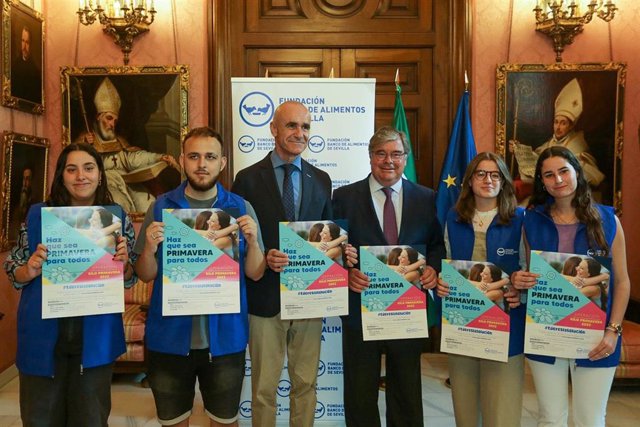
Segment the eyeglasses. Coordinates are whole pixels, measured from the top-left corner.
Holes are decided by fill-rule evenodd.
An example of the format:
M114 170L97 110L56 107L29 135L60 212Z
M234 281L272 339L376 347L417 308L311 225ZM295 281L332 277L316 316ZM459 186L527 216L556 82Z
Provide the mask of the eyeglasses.
M501 181L502 177L500 173L501 172L496 171L476 170L473 173L474 178L479 181L484 181L487 176L489 177L491 181L498 182L496 181Z
M376 160L383 161L389 156L391 160L395 162L401 161L407 154L408 153L397 151L396 151L389 153L385 152L387 151L379 150L372 153Z

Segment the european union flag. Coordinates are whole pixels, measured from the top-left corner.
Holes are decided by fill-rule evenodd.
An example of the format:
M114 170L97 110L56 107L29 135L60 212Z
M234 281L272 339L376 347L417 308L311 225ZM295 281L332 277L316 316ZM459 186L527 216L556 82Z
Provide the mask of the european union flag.
M461 98L457 111L450 139L437 190L436 202L438 219L443 226L443 228L447 213L456 202L460 193L462 181L467 166L477 153L474 140L469 113L469 92L465 90Z

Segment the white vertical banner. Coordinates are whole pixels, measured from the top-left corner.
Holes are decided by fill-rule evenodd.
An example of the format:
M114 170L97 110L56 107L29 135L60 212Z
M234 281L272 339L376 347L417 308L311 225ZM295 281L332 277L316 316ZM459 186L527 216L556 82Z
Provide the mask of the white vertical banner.
M321 350L317 381L317 401L315 415L315 424L326 426L344 426L343 379L342 342L342 325L339 317L331 317L323 319ZM289 396L291 389L291 385L287 369L287 361L285 356L285 361L277 391L277 401L276 416L278 424L288 425L289 413ZM250 425L251 413L251 362L248 350L247 350L244 380L239 411L239 425Z
M309 163L328 173L335 188L363 179L369 174L368 143L374 132L375 98L375 79L335 78L232 78L233 150L233 166L234 178L237 172L263 159L274 147L274 139L269 129L275 109L285 101L299 101L307 107L311 116L311 128L308 147L301 156ZM323 318L322 342L317 384L317 400L315 421L318 425L331 426L344 426L342 342L342 326L339 317ZM277 390L277 415L278 424L288 425L290 384L286 361ZM250 425L251 411L251 362L247 351L246 367L240 407L240 425Z
M374 131L375 99L375 79L334 78L232 78L233 146L233 168L234 174L264 158L269 151L273 149L274 142L269 126L276 108L285 101L299 101L307 107L311 115L311 129L308 148L302 155L305 160L328 173L332 179L333 189L364 178L371 171L368 160L368 142Z

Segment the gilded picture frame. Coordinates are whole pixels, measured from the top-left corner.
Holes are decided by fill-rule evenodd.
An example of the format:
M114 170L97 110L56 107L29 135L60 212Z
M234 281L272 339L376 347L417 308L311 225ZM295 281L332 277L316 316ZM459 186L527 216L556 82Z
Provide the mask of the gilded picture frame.
M563 63L547 64L501 64L497 67L496 82L496 152L504 156L514 178L519 204L526 204L531 188L531 163L535 168L536 150L540 151L551 143L565 145L575 153L582 165L596 201L614 207L619 216L622 212L621 171L623 148L623 111L626 76L626 64L613 62L574 64ZM563 137L560 123L555 119L559 116L576 116L570 125L569 134ZM521 149L529 147L528 152L532 157L522 160L528 154Z
M2 28L1 33L1 80L2 92L1 101L3 106L34 114L43 114L45 106L44 75L44 54L45 24L41 13L21 3L17 0L0 0Z
M0 156L0 167L4 173L2 180L2 197L3 201L0 226L0 245L3 251L9 249L16 243L20 227L26 218L27 211L31 205L44 201L47 196L47 177L48 155L50 144L48 139L29 135L5 131L2 135L2 150Z
M66 67L61 68L62 106L62 139L64 145L74 142L87 142L93 144L102 156L107 174L109 187L115 202L121 205L135 221L141 220L148 207L158 195L174 188L181 182L181 176L177 162L180 154L181 140L188 131L189 69L184 65L167 66Z

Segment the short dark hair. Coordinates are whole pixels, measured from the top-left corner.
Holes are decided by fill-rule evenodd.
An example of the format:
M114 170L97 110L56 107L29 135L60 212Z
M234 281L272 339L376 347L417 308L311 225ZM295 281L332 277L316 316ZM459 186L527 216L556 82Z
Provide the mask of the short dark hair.
M183 151L185 144L188 139L198 137L211 137L215 139L220 143L222 155L224 155L224 145L222 137L219 132L208 126L201 127L197 127L190 130L184 137L181 144Z

